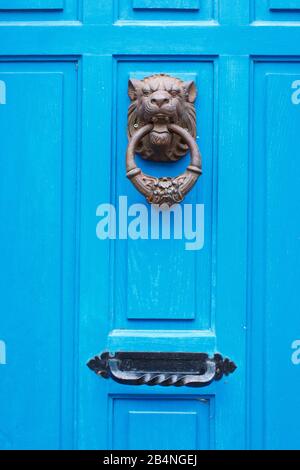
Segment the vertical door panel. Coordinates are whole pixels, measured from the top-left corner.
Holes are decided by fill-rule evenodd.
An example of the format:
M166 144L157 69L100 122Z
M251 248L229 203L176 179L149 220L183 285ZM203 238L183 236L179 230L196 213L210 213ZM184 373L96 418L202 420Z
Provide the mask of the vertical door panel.
M252 207L252 257L251 317L251 370L252 438L254 447L263 446L268 449L297 449L299 445L296 412L300 407L299 392L300 381L298 352L300 343L299 318L299 279L300 273L299 240L300 226L298 214L300 205L298 189L300 183L298 151L298 140L300 120L299 92L300 88L300 67L298 62L272 61L254 63L254 137L252 149L251 199Z
M74 302L76 179L76 123L77 81L75 63L61 62L8 62L0 64L0 80L6 84L6 104L0 106L0 115L2 135L1 142L1 181L0 211L4 229L2 233L2 252L1 296L2 301L1 336L6 345L6 364L1 366L0 439L2 448L22 448L29 449L70 447L72 443L73 425L73 397L74 391L73 372L74 352L73 348L75 319Z
M127 207L137 204L144 204L149 217L148 239L151 237L151 220L153 224L154 216L144 198L124 176L126 172L125 167L126 140L124 136L127 124L127 110L129 103L127 92L128 77L142 78L153 73L164 72L177 76L185 80L194 79L199 90L196 104L197 118L198 143L205 157L205 177L185 199L186 204L192 204L194 221L196 214L196 202L205 206L198 209L198 237L190 240L183 235L183 240L174 240L174 224L182 225L185 216L183 206L179 206L175 221L170 214L164 215L166 219L164 224L162 213L158 214L160 224L166 229L170 217L172 227L166 239L162 240L162 233L158 234L160 239L116 240L114 284L112 284L114 312L115 317L113 327L118 329L122 328L133 329L142 327L144 329L189 329L208 330L213 329L212 319L212 289L213 267L212 236L214 211L212 197L214 188L213 171L214 164L213 137L215 94L214 83L215 65L212 59L204 58L193 61L167 59L158 61L150 57L146 60L136 59L118 60L116 64L117 89L116 106L117 110L115 136L116 145L113 157L113 167L116 181L115 204L119 211L124 203ZM146 173L159 176L180 174L188 164L189 156L172 165L139 161ZM128 216L128 224L133 219Z

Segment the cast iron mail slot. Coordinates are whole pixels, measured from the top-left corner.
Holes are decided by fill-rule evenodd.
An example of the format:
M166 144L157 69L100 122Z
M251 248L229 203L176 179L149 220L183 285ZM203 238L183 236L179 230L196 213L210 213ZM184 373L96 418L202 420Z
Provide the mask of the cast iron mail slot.
M108 352L104 352L89 360L87 364L90 369L103 378L111 378L117 382L130 385L144 385L179 386L201 387L209 385L212 381L221 379L224 375L228 375L236 369L234 362L227 358L223 358L221 354L215 354L211 357L205 353L189 353L141 352L118 352L113 355Z

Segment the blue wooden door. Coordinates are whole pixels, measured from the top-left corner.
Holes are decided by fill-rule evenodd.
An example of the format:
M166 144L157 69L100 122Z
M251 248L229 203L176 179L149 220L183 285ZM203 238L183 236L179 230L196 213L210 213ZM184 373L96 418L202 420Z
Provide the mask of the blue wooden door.
M300 118L300 0L113 0L0 0L0 114L1 138L0 204L1 224L0 415L0 449L195 449L298 448L300 367L299 277L300 255L299 136ZM149 206L125 177L126 135L129 79L141 79L154 73L165 73L197 83L197 141L203 156L203 175L185 201L201 223L194 227L194 238L130 237L118 230L101 237L98 230L105 204L115 209L116 221L125 216L127 229L139 204L149 211ZM87 359L104 350L114 353L121 351L204 352L211 355L218 352L233 359L238 369L230 376L205 388L130 386L96 377L86 366ZM145 170L163 175L166 167L143 161ZM168 166L169 175L176 175L185 167L186 160Z

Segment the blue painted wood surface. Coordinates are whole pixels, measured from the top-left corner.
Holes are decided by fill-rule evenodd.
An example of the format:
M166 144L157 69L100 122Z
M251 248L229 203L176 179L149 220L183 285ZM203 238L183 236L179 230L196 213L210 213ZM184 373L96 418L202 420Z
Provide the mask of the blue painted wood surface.
M63 9L64 5L64 0L0 0L0 9L7 10L59 10Z
M227 0L200 0L199 10L174 8L149 10L141 0L71 0L47 2L48 9L32 9L33 1L24 2L21 11L0 9L0 120L1 130L0 213L2 225L0 344L0 449L23 449L184 448L195 449L298 448L300 365L299 288L299 205L300 48L299 41L300 13L290 0L288 10L273 0L238 0L233 4ZM203 175L185 202L205 204L204 248L197 252L185 251L181 240L100 240L96 238L97 205L116 201L125 194L130 205L144 201L125 177L126 115L129 102L126 92L128 77L142 77L159 71L197 81L197 139L203 155ZM103 349L120 350L192 351L221 352L236 361L239 369L227 379L200 390L194 389L126 386L99 379L86 368L86 360ZM163 173L164 167L144 162L145 169ZM180 172L186 162L178 162L169 172Z
M300 10L300 4L299 0L269 0L269 5L271 10Z
M178 9L183 10L195 10L199 9L200 4L200 0L132 0L132 4L133 8L138 9L154 9L165 10L163 9L176 10Z

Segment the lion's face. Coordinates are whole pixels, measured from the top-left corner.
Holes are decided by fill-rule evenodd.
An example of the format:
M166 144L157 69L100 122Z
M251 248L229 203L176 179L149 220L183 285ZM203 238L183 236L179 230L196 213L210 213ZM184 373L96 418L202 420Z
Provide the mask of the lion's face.
M129 80L129 87L128 91L132 104L129 110L129 128L131 123L135 129L149 123L153 123L153 129L143 142L145 149L139 151L147 158L167 160L173 160L186 153L186 149L174 158L171 157L170 152L167 148L171 145L173 141L178 143L178 138L171 134L167 127L167 123L174 123L186 128L193 134L194 132L195 119L193 102L195 101L196 93L194 82L184 82L176 78L163 74L149 76L143 80L139 80L133 79ZM130 128L128 133L131 134Z

